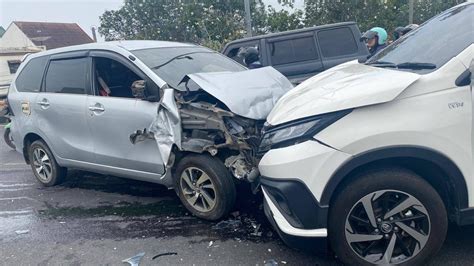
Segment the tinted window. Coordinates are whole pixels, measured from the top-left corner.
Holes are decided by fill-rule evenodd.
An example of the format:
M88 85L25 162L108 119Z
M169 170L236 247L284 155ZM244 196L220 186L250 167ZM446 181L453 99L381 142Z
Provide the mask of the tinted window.
M16 80L15 84L18 91L23 92L39 92L40 89L44 71L48 58L44 56L45 57L40 57L31 59L19 74Z
M88 58L76 58L78 59L55 60L50 62L46 76L46 80L45 85L46 92L59 93L86 94L86 84L88 73L87 66Z
M248 42L244 43L240 43L233 45L229 46L231 47L226 52L226 56L234 60L240 64L245 66L246 65L243 60L244 60L244 56L243 56L246 49L250 47L254 47L258 49L259 51L259 47L258 42Z
M434 64L438 68L442 66L451 59L456 56L470 45L474 43L474 29L473 24L474 4L467 4L452 8L428 21L417 29L412 31L395 42L370 59L368 63L377 61L390 62L395 64L410 63L421 63ZM430 72L434 69L423 69L421 72ZM420 70L408 70L413 71L420 72Z
M324 57L334 57L352 54L357 53L358 47L351 30L348 27L344 28L333 29L321 31L318 33L319 43L321 48L321 52Z
M314 38L311 36L301 38L277 41L272 41L269 43L271 56L271 61L273 65L279 65L298 62L318 59L319 57L315 45Z

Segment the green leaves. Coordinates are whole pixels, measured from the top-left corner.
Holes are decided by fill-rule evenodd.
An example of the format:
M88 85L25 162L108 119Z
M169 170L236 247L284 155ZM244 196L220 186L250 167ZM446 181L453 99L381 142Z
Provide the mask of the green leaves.
M124 0L124 6L118 10L105 12L100 18L101 24L98 32L108 40L142 39L163 40L198 43L218 50L222 48L225 43L245 36L244 2L239 0L222 0L218 1L210 0L189 1L149 0ZM302 27L303 14L302 10L292 13L284 10L278 11L272 7L266 7L262 0L251 1L253 34L263 34L276 31L282 31ZM292 1L285 1L284 5L291 5Z
M108 40L140 39L163 40L197 43L219 50L228 42L245 36L244 1L238 0L124 0L124 6L117 10L106 11L100 18L101 24L98 32ZM390 33L396 26L404 26L408 24L408 0L305 0L304 10L294 9L294 0L278 0L281 9L265 5L263 0L251 0L252 24L253 35L257 35L319 25L348 21L357 21L362 32L376 26L384 27ZM414 22L419 24L448 8L465 0L415 0Z

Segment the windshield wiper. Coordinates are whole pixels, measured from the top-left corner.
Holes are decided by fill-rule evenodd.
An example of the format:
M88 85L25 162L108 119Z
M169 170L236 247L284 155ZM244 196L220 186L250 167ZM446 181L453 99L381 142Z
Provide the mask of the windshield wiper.
M192 60L194 59L190 56L188 56L192 54L203 53L215 53L211 51L195 51L193 52L186 53L179 55L178 55L159 65L153 67L150 69L158 69L166 65L175 60L182 59L187 59Z
M397 64L391 62L385 61L373 61L375 62L370 62L365 64L368 65L379 67L388 67L400 69L412 69L416 70L427 69L435 69L437 65L430 63L410 62L408 62Z
M397 68L402 69L435 69L437 66L435 64L429 63L411 62L404 62L406 63L401 63L396 65Z
M385 61L374 61L372 62L366 63L366 65L376 66L381 67L391 67L396 68L397 66L396 64L391 62Z
M191 56L184 54L182 55L180 55L172 58L164 63L151 68L152 69L158 69L170 63L175 60L184 59L194 60L193 59Z

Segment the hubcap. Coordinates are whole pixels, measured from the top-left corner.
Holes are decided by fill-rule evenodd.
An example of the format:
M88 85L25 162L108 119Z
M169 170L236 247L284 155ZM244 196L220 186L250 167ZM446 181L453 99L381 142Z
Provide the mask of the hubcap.
M345 234L346 240L349 245L356 254L367 262L375 264L398 264L406 262L417 255L425 246L429 238L431 226L428 212L422 203L414 197L404 192L393 190L380 190L365 196L361 199L353 206L346 219L345 228Z
M41 148L38 147L34 149L33 154L33 165L36 171L37 175L41 181L46 183L51 181L53 168L49 157L45 151Z
M215 187L209 175L202 170L198 168L194 167L189 167L184 170L181 175L180 180L180 188L187 202L195 209L200 212L207 212L211 211L214 207L216 203L216 194Z

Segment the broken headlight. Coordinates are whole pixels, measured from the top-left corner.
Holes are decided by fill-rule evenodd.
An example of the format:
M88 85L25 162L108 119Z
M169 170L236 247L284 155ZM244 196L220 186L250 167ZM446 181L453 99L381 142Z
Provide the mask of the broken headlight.
M293 145L299 143L312 139L315 135L330 125L351 112L351 110L345 110L343 111L335 112L301 119L299 120L293 121L277 126L264 129L263 136L259 148L259 154L262 154L271 149L276 148L280 148Z

